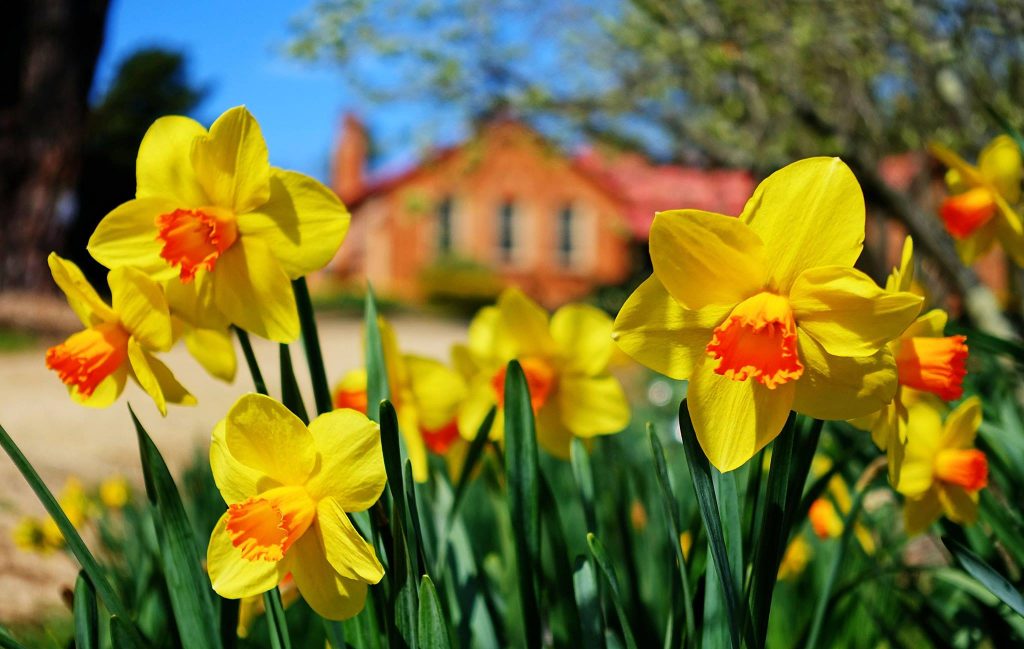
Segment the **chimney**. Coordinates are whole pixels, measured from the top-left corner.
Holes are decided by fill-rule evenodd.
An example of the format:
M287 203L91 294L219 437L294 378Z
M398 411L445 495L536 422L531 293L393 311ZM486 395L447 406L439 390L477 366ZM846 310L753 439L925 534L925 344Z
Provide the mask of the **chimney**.
M353 113L347 113L344 117L339 141L336 148L332 166L332 188L346 204L357 198L363 193L365 186L365 170L368 152L368 140L366 130L360 120Z

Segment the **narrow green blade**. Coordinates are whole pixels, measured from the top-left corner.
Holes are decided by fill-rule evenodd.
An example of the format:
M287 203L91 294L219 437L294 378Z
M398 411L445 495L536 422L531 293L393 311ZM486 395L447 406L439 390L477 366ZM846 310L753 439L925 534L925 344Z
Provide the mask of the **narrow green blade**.
M75 632L75 645L77 649L95 649L99 648L98 609L95 592L85 573L80 572L76 581L73 600L73 612Z
M444 613L434 585L428 576L424 575L421 582L419 592L418 631L418 647L424 649L448 649L452 646Z
M977 555L965 546L948 536L943 536L942 541L961 567L1001 601L1019 615L1024 616L1024 596L1013 587L1010 582L997 572Z
M368 285L365 301L364 325L365 329L365 357L367 376L367 411L372 420L377 414L377 405L383 400L390 398L386 365L384 356L383 345L379 324L377 308L372 287Z
M627 649L636 649L637 645L626 613L622 604L616 572L602 543L593 533L587 533L587 540L588 545L599 566L604 574L609 584L609 590L623 633Z

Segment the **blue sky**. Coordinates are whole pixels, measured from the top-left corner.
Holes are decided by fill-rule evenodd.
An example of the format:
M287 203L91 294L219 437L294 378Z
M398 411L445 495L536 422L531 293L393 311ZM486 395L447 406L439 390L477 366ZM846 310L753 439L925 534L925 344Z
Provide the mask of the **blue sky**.
M260 121L275 166L294 169L326 180L331 151L343 111L350 109L362 116L390 153L388 167L405 165L417 152L407 143L425 144L419 134L425 115L415 106L397 106L372 110L346 91L340 74L326 66L313 66L290 59L284 50L290 36L289 23L309 3L266 0L112 0L106 38L98 66L94 94L109 85L121 60L139 48L158 46L183 52L186 56L190 82L210 89L195 116L207 125L224 109L244 103ZM457 131L458 118L441 116L440 120L448 122L447 132ZM406 142L406 147L388 145Z

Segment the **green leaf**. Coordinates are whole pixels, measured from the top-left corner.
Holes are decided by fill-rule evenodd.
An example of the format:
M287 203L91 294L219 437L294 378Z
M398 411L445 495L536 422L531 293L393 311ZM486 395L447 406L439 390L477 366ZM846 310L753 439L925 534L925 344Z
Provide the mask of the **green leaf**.
M453 519L463 500L472 473L481 458L496 416L496 406L492 406L479 427L473 440L470 445L458 479L450 516Z
M546 601L549 601L548 627L555 636L555 644L563 644L575 638L575 630L580 624L573 586L573 576L569 561L570 556L555 494L544 472L539 472L539 498L542 527L542 536L545 540L543 547L548 550L554 570L553 580L548 580L542 585L548 588Z
M332 410L333 405L325 367L320 345L314 311L305 277L301 277L292 281L293 291L295 296L303 343L313 389L316 408L318 414L323 414Z
M443 610L435 588L428 575L423 575L419 591L418 632L418 647L425 649L447 649L452 646Z
M392 404L387 399L380 401L379 417L384 460L387 477L387 485L392 507L390 530L383 523L379 528L382 535L391 537L389 574L391 603L395 612L395 622L398 632L411 648L415 646L416 620L418 608L416 582L417 571L413 562L414 557L418 562L418 554L409 545L411 531L406 502L397 414ZM377 506L383 507L383 495Z
M88 549L81 537L64 512L53 495L30 463L3 427L0 425L0 444L16 466L59 529L69 549L87 575L108 610L124 619L128 617L127 610L119 597L106 579L102 568ZM129 632L141 640L141 636L135 626L130 626Z
M679 417L682 441L701 516L708 538L711 553L721 585L730 634L732 649L740 649L742 635L745 624L741 610L741 598L729 562L729 558L719 513L718 503L712 481L710 465L699 444L684 401L680 404Z
M367 376L367 409L371 419L377 412L376 405L383 400L390 398L386 361L384 357L383 344L379 325L377 308L372 287L368 285L365 300L364 324L365 328L365 357Z
M266 384L259 366L247 332L239 327L232 325L243 351L243 355L245 359L254 383L255 389L258 394L269 395Z
M310 420L302 398L295 374L288 344L279 344L279 361L281 378L282 404L303 421L307 425Z
M160 561L166 580L176 625L183 643L188 647L211 648L221 647L209 580L202 570L202 564L192 526L188 519L176 486L159 451L129 405L129 411L137 433L144 478L148 497L156 512L155 520L160 546Z
M280 594L279 588L276 587L264 593L263 598L272 649L291 649L290 638L284 609Z
M25 647L16 641L7 629L0 625L0 649L26 649Z
M683 591L687 638L696 638L696 625L693 607L693 596L690 589L686 560L682 551L680 540L682 529L680 524L676 499L673 493L662 446L652 425L648 423L647 428L648 436L654 460L655 476L658 484L671 538L669 540L674 549Z
M593 567L593 563L583 556L577 556L575 563L573 577L573 588L580 619L581 633L579 646L599 648L603 646L604 631L604 622L601 610L598 588Z
M812 649L818 646L818 641L829 606L833 589L844 560L846 551L848 547L865 494L867 490L866 486L855 494L850 509L844 519L842 533L838 541L838 545L832 556L824 587L817 595L818 599L808 638L807 648Z
M580 494L587 531L597 533L597 519L595 510L594 483L592 469L589 456L581 440L577 437L573 437L570 448L570 458L572 471Z
M519 363L514 360L508 363L504 388L504 402L505 466L507 485L507 498L513 531L520 599L524 620L525 646L532 648L541 646L541 620L534 578L539 572L539 550L540 528L538 508L538 456L534 418L527 382Z
M422 528L419 515L415 492L416 484L413 478L411 461L406 459L405 464L404 479L407 514L412 534L414 553L418 560L416 574L427 574L429 565Z
M99 648L98 609L95 592L85 573L80 571L76 581L73 600L73 612L75 632L75 643L76 649L95 649Z
M943 536L942 541L961 567L1000 600L1020 616L1024 617L1024 596L1013 587L1007 580L967 547L948 536Z
M636 649L637 646L625 611L622 605L618 582L615 570L602 543L593 533L587 533L587 543L592 553L609 584L609 589L614 607L616 611L623 633L627 649Z
M342 622L324 619L323 622L326 636L331 649L346 649L346 645L344 629Z
M989 114L999 125L1002 130L1008 135L1012 137L1023 153L1024 151L1024 135L1007 120L1005 116L996 110L988 101L982 103Z
M140 641L137 635L134 631L134 626L129 622L125 620L118 615L113 615L110 620L110 634L113 647L120 649L144 649L145 645Z

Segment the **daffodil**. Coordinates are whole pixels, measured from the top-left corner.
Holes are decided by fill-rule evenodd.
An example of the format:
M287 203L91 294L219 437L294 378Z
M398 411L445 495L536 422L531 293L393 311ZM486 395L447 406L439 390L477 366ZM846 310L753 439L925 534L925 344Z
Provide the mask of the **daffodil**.
M237 637L246 638L257 618L265 613L265 602L261 594L243 598L240 602L236 630ZM298 599L299 595L293 579L289 573L278 586L283 606L286 609Z
M933 309L915 320L900 336L888 345L896 363L898 386L892 401L875 413L852 421L854 425L871 432L876 445L888 454L890 479L894 485L898 480L898 473L907 438L907 406L919 398L922 391L947 401L959 399L962 395L962 383L965 375L968 350L964 335L943 336L948 314L941 309ZM911 290L914 272L912 239L907 237L904 244L900 266L894 269L887 280L886 292L897 293Z
M977 397L969 397L950 413L943 423L941 411L927 402L916 403L909 408L908 439L896 490L905 496L904 519L908 534L920 533L943 514L952 521L962 524L971 524L977 517L978 492L988 483L988 465L985 453L972 447L982 419L981 402Z
M11 533L16 546L23 550L43 555L47 555L64 548L66 544L64 536L51 516L44 519L28 516L20 519ZM74 529L81 529L88 521L93 508L78 477L71 476L66 481L58 498L58 503Z
M115 401L123 390L129 374L151 396L162 414L166 415L166 402L193 405L196 399L177 382L170 370L151 353L169 349L172 343L172 326L167 303L161 288L137 269L123 267L109 271L108 282L112 296L112 306L103 301L75 264L51 253L48 261L54 280L64 293L70 306L86 328L48 350L45 357L46 366L57 373L75 402L92 407L107 407Z
M611 338L611 319L599 309L584 304L572 304L561 307L549 318L548 313L515 287L501 293L496 306L483 308L470 323L468 345L453 348L454 365L468 378L469 393L459 412L459 432L467 439L473 438L489 410L497 404L499 411L491 431L491 439L503 439L503 409L505 374L508 362L517 358L526 377L536 420L537 440L546 451L567 460L572 437L588 439L598 435L617 433L629 424L630 412L622 386L608 370L614 348Z
M762 181L738 218L693 209L657 213L649 237L654 274L628 298L615 321L615 335L620 347L637 361L674 379L689 379L687 404L697 437L710 462L723 472L739 467L779 434L791 410L820 419L849 419L874 412L891 400L896 388L895 361L885 345L900 334L919 312L922 299L906 292L887 293L852 265L862 252L865 216L862 192L850 169L837 158L811 158L788 165Z
M107 479L102 482L99 487L99 493L100 501L106 508L115 510L121 509L128 503L130 495L128 484L126 480L120 476L116 476Z
M424 483L429 477L428 452L443 456L449 461L449 469L454 475L460 467L461 449L456 447L465 445L458 432L456 413L466 394L465 382L458 373L436 360L412 354L402 354L393 327L382 317L379 322L387 377L391 394L391 401L396 411L399 427L412 468L414 480ZM350 408L363 413L367 413L367 376L365 368L357 368L345 374L333 391L334 406L340 408Z
M208 131L197 122L181 116L161 117L149 128L140 146L136 165L137 185L136 198L117 207L101 221L87 245L91 255L108 268L133 266L160 282L175 277L194 291L200 304L213 304L230 322L265 338L291 343L299 334L298 316L290 281L325 266L337 251L348 228L349 215L334 193L310 177L270 166L267 148L258 123L243 106L222 113Z
M241 599L273 589L290 573L301 595L318 614L328 619L347 619L363 609L368 584L379 583L384 571L371 545L361 537L346 514L371 507L382 493L386 481L378 426L363 415L347 408L322 415L307 426L279 402L263 395L249 394L240 398L213 432L210 457L214 479L228 507L212 533L206 558L213 589L224 598Z
M937 143L929 145L930 152L949 168L946 177L946 183L952 195L945 199L940 206L940 215L948 232L952 235L961 258L968 265L990 249L995 241L999 240L1006 251L1018 265L1024 265L1024 225L1014 207L1021 197L1021 181L1024 174L1020 149L1009 136L1001 135L991 141L980 153L977 166L971 165L951 150Z
M812 557L813 552L811 546L803 536L796 536L788 545L780 563L778 571L778 579L783 581L795 578L805 570Z
M234 380L237 369L237 359L229 320L210 302L203 303L191 285L181 283L176 277L164 282L165 293L170 309L175 341L182 339L189 353L211 376L229 383Z

